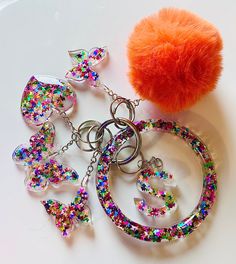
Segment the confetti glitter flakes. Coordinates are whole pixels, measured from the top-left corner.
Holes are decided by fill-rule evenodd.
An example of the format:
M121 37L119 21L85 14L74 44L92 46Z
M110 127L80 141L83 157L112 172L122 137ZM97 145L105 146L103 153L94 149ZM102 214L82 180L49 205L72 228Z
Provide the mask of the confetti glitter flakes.
M75 184L78 184L79 175L76 172L76 171L59 163L54 159L49 157L53 150L53 144L55 136L55 130L54 125L50 122L45 122L39 131L34 135L30 139L29 145L21 145L16 148L12 155L13 160L18 164L27 167L27 176L25 180L25 185L29 191L40 192L46 190L50 183L55 187L64 182Z
M54 187L59 187L61 183L65 183L78 184L79 175L78 175L76 171L69 167L63 165L59 163L54 159L51 159L46 162L41 164L35 164L29 168L27 176L25 180L25 184L27 189L31 191L38 192L45 191L49 184L50 184Z
M109 168L115 153L119 147L123 143L131 137L133 133L130 128L125 130L125 131L118 133L104 149L98 163L97 184L97 191L100 202L106 213L116 225L117 227L134 237L146 241L159 242L172 240L184 237L190 234L201 224L208 214L215 201L217 181L216 178L216 174L213 162L207 148L202 141L187 128L180 126L174 122L169 122L161 120L138 121L136 125L140 132L154 130L161 132L167 132L183 139L201 159L203 170L203 190L199 202L190 215L178 223L170 227L162 228L145 226L137 223L131 220L125 216L117 205L113 201L109 188Z
M154 196L163 201L164 205L160 207L155 207L149 206L145 200L138 198L134 198L135 205L139 211L147 216L158 217L165 215L168 212L172 212L177 206L174 196L170 190L168 191L166 190L166 186L174 186L173 176L165 171L163 171L161 167L155 165L157 158L153 157L141 171L138 176L137 183L137 187L139 191L150 195ZM159 179L162 183L163 187L159 188L160 187L153 187L149 180L151 178L155 178Z
M21 145L17 147L13 153L12 157L14 161L18 164L26 166L30 166L34 163L36 163L44 161L48 156L52 150L55 136L55 129L53 123L49 122L45 122L41 128L35 135L31 136L30 140L29 141L30 145Z
M48 214L53 216L55 221L56 226L61 232L63 236L68 237L71 233L75 227L77 227L80 222L83 223L89 223L90 221L89 210L86 204L88 200L88 194L84 187L80 187L75 198L73 202L68 205L66 205L56 200L52 200L42 201L42 203L44 206Z
M51 116L53 109L57 109L59 111L66 111L73 107L76 102L76 96L71 87L67 82L57 79L53 77L43 76L32 76L26 86L23 93L21 104L21 111L24 119L27 122L34 125L40 125L44 123Z
M73 80L79 82L83 81L87 81L90 86L98 86L100 83L98 73L92 68L95 66L99 63L104 60L107 54L107 50L104 46L103 48L95 48L91 49L88 53L86 50L81 49L73 51L69 51L69 55L70 55L72 60L73 68L67 72L65 77L68 79Z

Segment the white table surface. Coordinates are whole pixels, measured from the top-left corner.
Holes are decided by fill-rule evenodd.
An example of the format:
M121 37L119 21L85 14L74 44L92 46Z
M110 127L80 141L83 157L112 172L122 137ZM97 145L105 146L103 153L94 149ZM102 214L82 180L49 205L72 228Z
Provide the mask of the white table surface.
M6 264L49 263L65 264L84 263L114 264L123 263L169 263L181 264L212 263L235 263L236 209L235 203L236 183L236 136L236 102L235 76L236 48L236 2L232 0L185 1L127 0L112 1L106 0L47 0L2 0L0 4L0 101L1 126L0 135L0 158L1 170L0 201L1 206L0 221L0 263ZM216 90L187 111L174 115L164 115L148 102L142 103L137 112L137 119L161 117L177 120L182 124L188 126L205 140L216 162L219 184L217 201L211 214L198 230L187 238L176 243L155 244L138 241L119 231L103 212L96 195L94 180L89 184L90 204L93 215L93 226L80 228L69 240L63 239L39 202L43 198L56 198L69 203L77 189L69 186L58 190L52 189L41 195L32 195L24 189L24 171L13 163L11 156L12 152L17 145L27 142L29 138L35 131L23 122L19 108L21 96L26 83L32 74L46 74L63 77L66 70L71 67L67 51L79 48L89 49L94 46L109 46L110 60L99 70L102 80L120 94L130 98L136 97L128 81L127 74L128 66L126 54L126 45L128 37L134 26L141 18L169 6L184 8L194 12L215 24L222 34L224 45L224 69ZM186 216L196 205L201 191L202 178L199 165L189 149L185 148L181 142L168 136L149 135L144 141L144 153L149 157L154 154L162 157L168 169L175 175L178 186L180 215ZM77 89L78 105L76 113L71 117L75 125L87 119L95 119L101 121L109 118L109 99L93 89ZM134 183L130 183L125 175L115 174L113 190L115 200L126 214L134 220L142 221L133 204L133 197L139 195ZM74 146L64 157L65 161L82 175L85 171L90 155L81 153ZM54 122L57 130L57 142L59 146L69 140L69 129L58 119Z

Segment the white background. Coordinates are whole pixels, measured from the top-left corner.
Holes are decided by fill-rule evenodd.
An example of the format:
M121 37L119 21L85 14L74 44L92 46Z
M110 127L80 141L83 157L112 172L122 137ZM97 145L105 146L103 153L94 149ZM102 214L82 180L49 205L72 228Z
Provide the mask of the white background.
M0 1L0 112L1 116L0 147L1 180L0 191L0 263L8 264L29 263L96 263L103 264L114 263L169 263L181 264L210 263L235 263L236 209L235 205L236 167L235 157L236 153L236 102L235 76L236 46L236 2L232 0L193 1L121 0L114 1L104 0L46 0ZM169 6L184 8L194 12L215 24L222 34L224 45L223 55L224 59L224 69L217 89L186 112L164 117L176 120L189 127L205 140L215 160L218 174L219 185L217 202L209 217L198 230L189 237L176 243L155 244L138 241L120 232L106 216L98 202L93 179L89 185L90 205L93 215L93 226L80 228L69 240L63 239L39 202L43 198L56 198L69 203L77 188L65 187L58 190L52 189L41 195L32 195L25 190L23 182L25 174L23 170L15 165L11 159L11 153L18 144L27 143L29 138L35 131L27 126L22 119L19 108L21 96L26 83L32 74L46 74L63 77L66 70L71 67L67 51L79 48L89 49L94 46L109 46L110 60L99 70L102 80L120 94L130 98L136 98L127 78L128 65L126 54L126 45L128 37L134 26L141 18ZM200 167L192 152L179 141L167 136L159 136L153 134L144 139L144 153L149 158L155 154L162 158L168 170L174 173L178 186L179 213L175 218L186 216L193 208L197 202L201 191L201 176ZM77 89L78 107L71 118L76 125L89 118L103 121L108 118L109 99L100 92L92 89ZM136 189L133 178L117 173L114 179L113 191L115 200L128 216L139 222L143 221L133 205L133 197L140 195ZM64 157L64 162L75 168L82 177L90 156L80 152L74 146ZM140 107L137 114L137 119L164 116L152 105L146 101ZM69 130L58 118L55 123L57 130L56 144L60 146L69 140Z

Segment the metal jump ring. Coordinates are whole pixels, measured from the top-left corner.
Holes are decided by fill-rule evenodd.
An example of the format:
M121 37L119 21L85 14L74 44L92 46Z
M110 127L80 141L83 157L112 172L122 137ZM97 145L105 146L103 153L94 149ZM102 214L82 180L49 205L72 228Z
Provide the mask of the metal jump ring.
M88 120L86 121L85 121L79 125L78 129L78 133L80 141L84 143L88 143L87 141L83 140L80 132L85 131L83 130L88 130L92 127L94 127L98 126L98 128L101 124L100 122L93 120ZM96 143L95 141L94 143Z
M98 125L94 125L94 126L90 128L87 134L87 142L89 145L91 149L95 150L99 147L100 147L103 141L104 137L104 131L106 130L108 133L110 137L110 140L113 136L110 130L107 128L104 129L102 135L97 138L97 132L96 135L96 139L93 141L91 141L89 137L91 132L95 129L94 128L100 129L98 128L102 125L100 123L99 127ZM99 145L95 147L91 144L97 144Z
M134 133L136 141L136 145L134 149L134 152L127 158L123 160L116 160L117 164L122 165L124 165L130 162L136 158L139 155L142 143L142 139L140 134L137 128L134 123L133 123L129 120L125 118L119 118L120 121L127 126L126 130L129 127ZM115 120L113 119L109 119L111 120L108 120L103 123L102 123L97 132L97 137L99 137L103 132L106 127L113 123L115 124Z
M144 156L142 152L140 151L139 155L141 156L141 160L139 160L137 164L138 168L137 170L133 171L126 171L122 168L123 166L117 162L116 163L117 166L120 171L126 174L134 174L141 170L142 169L142 165L144 161ZM122 147L115 153L115 160L117 160L119 154L123 149L130 148L135 149L135 147L131 145L127 145ZM140 163L141 161L141 166L139 165Z
M99 144L102 140L103 139L103 135L102 133L98 139L96 136L96 140L90 142L89 137L89 136L93 129L97 127L99 128L101 124L98 122L94 120L89 120L80 124L80 125L78 128L78 138L76 142L77 146L82 150L88 152L93 151L99 147ZM87 141L82 138L82 133L80 133L84 131L84 130L88 131L88 132L86 137ZM80 142L81 144L81 142L89 145L90 148L82 148ZM91 145L94 144L98 144L98 146L95 147Z
M84 151L88 152L93 151L98 149L103 141L104 135L104 130L98 137L96 131L97 130L98 130L101 125L101 123L97 121L92 120L88 120L80 124L79 128L78 126L77 138L76 143L79 148ZM92 131L95 131L95 140L91 140L90 137ZM111 132L108 128L105 128L105 130L109 133L110 139L113 136ZM86 140L82 138L83 131L87 132L86 136ZM86 148L81 146L82 145L81 142L88 145L90 147Z
M125 104L129 112L129 116L128 119L133 122L135 118L135 110L134 106L131 102L131 101L127 99L122 97L118 97L111 103L110 108L110 113L115 122L115 124L117 128L122 129L124 125L123 123L122 125L121 119L116 117L115 115L117 111L117 110L121 104ZM114 104L117 103L117 104L114 108Z
M148 161L147 160L143 162L143 166L146 167L154 165L159 169L162 170L163 168L163 162L160 158L154 157L152 157L152 159Z

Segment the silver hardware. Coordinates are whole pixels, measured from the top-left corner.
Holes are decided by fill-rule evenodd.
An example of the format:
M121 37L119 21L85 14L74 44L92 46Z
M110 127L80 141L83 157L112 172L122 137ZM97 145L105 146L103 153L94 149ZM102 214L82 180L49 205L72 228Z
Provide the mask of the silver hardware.
M62 111L57 110L62 118L72 131L73 132L77 131L76 130L76 129L68 116L65 112L60 112Z
M106 85L102 83L101 86L106 93L113 99L111 100L115 100L119 97L122 98L122 97L118 95L111 89ZM129 100L133 105L135 107L139 106L140 102L144 100L141 98L137 99L136 99L132 101L133 100L127 99L125 100Z
M99 138L101 134L102 135L105 128L110 125L114 123L116 124L117 120L119 122L119 125L125 125L129 130L130 128L132 133L133 131L135 138L135 145L133 153L127 158L123 160L117 160L119 159L114 160L114 163L116 163L120 165L124 165L130 162L136 158L139 155L142 143L142 139L140 134L137 128L134 123L129 120L125 118L119 118L118 120L111 119L106 121L103 123L101 125L98 129L97 134L97 138Z
M162 170L163 168L163 161L159 158L153 156L150 160L146 160L144 161L142 166L143 168L152 167L155 169Z
M97 161L97 157L99 153L100 154L101 152L97 150L95 150L92 157L90 161L90 163L87 168L85 175L83 178L81 182L81 186L86 187L93 171L94 171L94 165Z
M116 162L116 164L119 170L124 173L127 174L134 174L141 170L143 166L144 160L145 162L143 154L140 150L139 155L141 156L141 160L138 160L137 165L138 168L134 171L131 171L125 170L123 165L118 162ZM117 161L118 157L122 150L129 148L130 148L134 149L135 147L131 145L128 145L120 147L118 151L115 154L116 159Z
M116 114L119 107L123 104L127 107L129 116L128 119L133 122L135 118L135 108L131 101L125 98L121 97L118 97L114 100L113 100L110 106L110 113L112 117L112 118L115 122L116 127L120 129L122 128L118 125L121 125L121 123L118 117L116 117Z
M93 154L84 176L81 183L82 187L87 185L92 173L94 170L94 165L97 161L97 156L101 153L103 144L105 139L105 135L108 135L106 142L112 139L113 135L111 131L108 127L112 124L120 130L126 129L130 129L130 133L132 133L135 140L134 145L130 145L122 146L117 152L114 158L113 163L123 172L128 174L132 174L138 172L143 166L145 162L143 155L141 152L142 139L140 134L137 128L133 122L135 118L135 109L140 103L143 99L138 99L132 100L124 98L119 96L114 92L107 86L105 84L101 84L101 86L106 93L113 99L110 106L110 113L112 118L102 123L94 120L89 120L85 121L79 125L78 129L74 126L70 119L65 112L61 112L57 110L62 118L72 131L71 140L57 151L49 155L52 156L61 154L67 151L75 142L79 149L88 152L93 152ZM137 162L138 170L134 172L124 170L124 165L129 163L138 157L139 154L142 158ZM121 105L125 105L128 112L128 118L121 117L117 117L117 113ZM128 157L123 159L119 159L118 157L122 150L127 149L128 147L134 150Z

